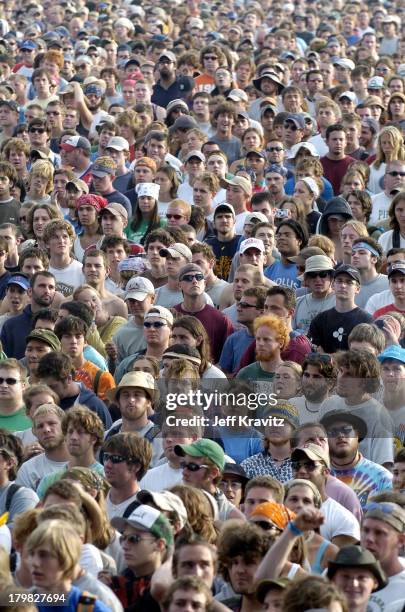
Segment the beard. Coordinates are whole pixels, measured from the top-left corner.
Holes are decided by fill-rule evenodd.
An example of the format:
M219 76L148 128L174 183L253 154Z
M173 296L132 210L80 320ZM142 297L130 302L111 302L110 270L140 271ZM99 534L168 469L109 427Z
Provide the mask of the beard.
M62 435L55 438L46 442L42 442L41 445L44 449L45 451L49 451L53 450L57 448L61 445L64 440L64 436Z
M277 354L277 351L275 350L272 351L256 350L256 360L265 362L267 361L271 361L276 358Z

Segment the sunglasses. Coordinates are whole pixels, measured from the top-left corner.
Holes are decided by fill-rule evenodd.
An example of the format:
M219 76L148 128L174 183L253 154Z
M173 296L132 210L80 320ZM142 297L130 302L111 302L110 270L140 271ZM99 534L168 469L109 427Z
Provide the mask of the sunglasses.
M268 147L267 150L269 152L281 152L285 150L281 147Z
M305 275L306 277L310 279L314 279L318 277L324 279L330 276L332 274L328 271L315 271L313 272L307 272Z
M393 171L391 171L387 173L387 174L392 177L396 177L400 176L401 177L405 177L405 172Z
M144 325L144 327L148 329L153 328L158 329L164 327L162 326L166 326L166 323L160 321L152 322L145 321L143 325Z
M285 130L286 129L291 129L293 131L297 131L298 129L296 125L292 123L288 122L285 122L283 126Z
M124 457L120 455L108 453L104 453L104 462L109 461L114 464L117 464L129 461L128 458Z
M197 274L186 274L182 276L181 280L187 282L191 282L195 279L196 281L200 282L205 279L204 278L203 274L199 273L195 273Z
M1 377L0 378L0 385L4 384L4 381L8 386L12 386L15 385L20 382L20 380L10 377L5 378Z
M87 64L80 64L82 65L77 65L76 64L75 69L80 70L85 70L87 66Z
M134 545L144 540L151 539L155 539L152 537L143 537L137 534L133 534L129 535L121 535L119 539L120 544L121 544L127 541L130 544Z
M253 305L246 302L240 301L237 304L237 308L245 309L252 308L257 308L257 305Z
M327 430L327 436L333 438L338 437L341 435L347 437L353 437L354 430L352 426L348 425L347 426L335 427L333 427Z
M200 465L193 462L182 462L181 461L180 466L182 470L187 469L187 470L192 472L196 472L203 468L207 468L208 470L209 466L207 465Z
M27 131L29 131L29 133L36 133L41 134L45 133L46 130L43 128L31 128Z
M174 214L166 213L166 218L168 219L172 219L179 220L183 218L183 215L178 214Z
M270 531L274 530L278 532L282 531L279 529L273 524L269 522L265 521L254 521L254 523L252 524L256 525L265 531Z
M307 472L312 472L316 470L318 466L318 464L312 461L293 461L292 460L291 465L293 471L297 471L301 468L304 468Z

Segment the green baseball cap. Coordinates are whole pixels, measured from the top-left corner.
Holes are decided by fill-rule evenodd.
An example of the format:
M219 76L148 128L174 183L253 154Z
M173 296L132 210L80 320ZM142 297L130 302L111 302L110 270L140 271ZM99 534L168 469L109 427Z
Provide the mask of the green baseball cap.
M150 532L154 537L165 540L167 546L173 546L174 540L173 531L170 522L163 513L159 510L147 505L141 504L126 518L120 517L114 517L111 521L112 526L121 532L123 531L126 525L129 525L140 530Z
M212 461L222 472L225 465L225 456L222 447L214 441L207 439L199 439L191 444L177 445L174 447L174 451L177 456L183 456L188 455L194 457L206 457Z

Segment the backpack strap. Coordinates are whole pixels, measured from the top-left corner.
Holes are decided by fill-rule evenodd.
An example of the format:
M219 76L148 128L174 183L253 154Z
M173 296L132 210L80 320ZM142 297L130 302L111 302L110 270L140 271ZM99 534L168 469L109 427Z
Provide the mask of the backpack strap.
M4 510L5 512L9 512L11 506L12 500L16 492L21 488L23 488L19 485L15 483L14 483L12 484L11 484L7 491Z
M153 441L160 432L161 431L159 426L155 425L145 433L143 437L149 442L152 443Z
M400 248L400 233L397 228L393 230L392 240L392 244L393 248Z
M98 389L102 373L103 373L101 369L98 369L95 376L93 383L93 390L96 395L98 395Z
M85 591L80 595L76 609L76 612L93 612L97 601L97 598L93 595Z

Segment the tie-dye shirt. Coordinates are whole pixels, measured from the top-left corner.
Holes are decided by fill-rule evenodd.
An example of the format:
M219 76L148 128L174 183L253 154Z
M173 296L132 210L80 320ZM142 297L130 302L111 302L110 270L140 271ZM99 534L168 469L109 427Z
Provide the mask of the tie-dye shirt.
M392 475L388 470L374 462L366 459L360 454L360 458L356 465L349 469L338 469L332 466L331 469L331 474L352 488L358 497L362 508L367 504L368 497L373 495L383 490L392 489Z

